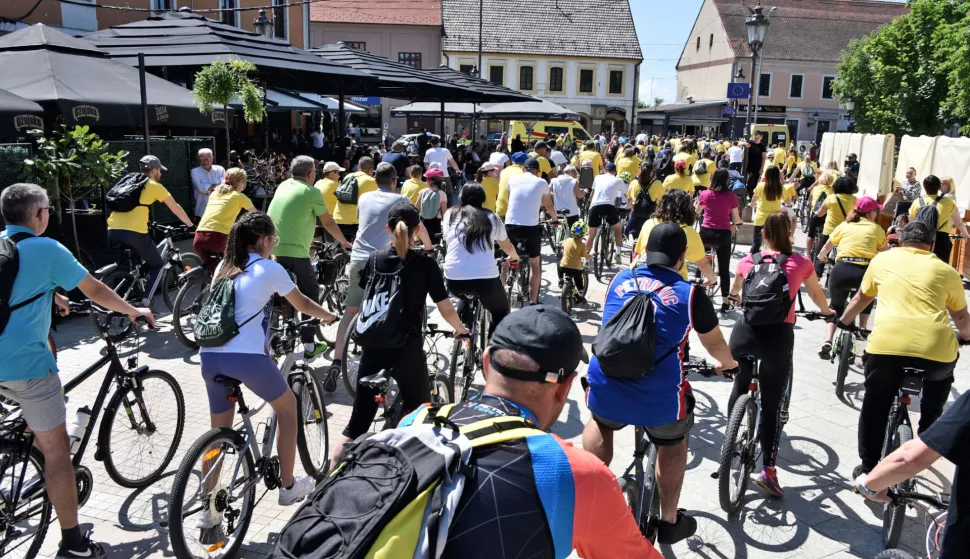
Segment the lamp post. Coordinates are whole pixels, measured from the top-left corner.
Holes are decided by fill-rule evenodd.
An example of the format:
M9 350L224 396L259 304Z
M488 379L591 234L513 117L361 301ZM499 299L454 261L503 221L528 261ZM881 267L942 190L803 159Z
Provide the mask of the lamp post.
M731 116L731 125L730 136L736 138L736 124L738 108L739 103L738 99L734 99L733 106L734 109ZM742 83L745 79L743 69L739 66L736 74L734 75L733 80L736 83Z
M750 90L747 109L746 127L750 135L752 120L752 106L756 98L755 87L756 77L760 77L760 73L757 70L757 63L763 47L769 23L768 16L763 13L764 8L760 4L760 0L758 0L758 5L753 9L751 14L747 19L745 23L747 31L748 44L752 54ZM755 109L754 124L757 120L757 115Z
M255 18L253 24L255 32L267 38L273 38L273 21L267 17L266 8L261 8L258 13L258 17Z

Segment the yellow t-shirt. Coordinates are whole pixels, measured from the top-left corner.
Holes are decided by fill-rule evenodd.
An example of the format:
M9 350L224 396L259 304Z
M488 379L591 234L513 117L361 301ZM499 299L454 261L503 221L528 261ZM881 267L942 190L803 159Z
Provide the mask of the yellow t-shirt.
M480 183L485 191L486 198L483 204L483 208L496 212L496 204L499 191L499 180L492 177L484 177Z
M956 203L951 198L943 197L937 204L938 217L937 224L937 232L949 232L952 226L951 221L952 214L956 207ZM920 200L916 200L910 208L909 212L910 218L915 218L921 204L928 205L939 195L923 195Z
M581 259L584 257L589 258L589 253L582 239L575 237L571 237L562 241L561 245L563 249L563 256L560 262L560 267L568 269L582 270L582 263Z
M665 192L664 186L660 181L655 179L649 187L648 194L653 202L658 202ZM641 186L638 180L634 179L631 183L627 191L627 196L630 201L631 205L634 204L640 193Z
M959 273L930 252L907 247L900 247L878 254L871 262L862 280L860 290L869 297L878 295L879 309L876 314L873 332L869 337L866 349L867 353L918 357L940 362L952 362L957 358L959 346L946 309L959 311L967 307L965 294Z
M784 148L778 147L773 150L773 161L776 166L780 168L782 167L787 157L787 153Z
M784 166L785 174L789 174L793 172L798 162L796 157L789 155L785 160Z
M754 226L763 226L768 216L773 213L781 211L782 203L796 196L796 192L792 186L787 184L783 185L783 190L782 197L776 200L771 201L766 199L765 192L765 183L759 183L754 192L754 196L757 197L756 207L753 222Z
M226 194L212 193L208 200L206 208L197 228L198 231L210 231L228 234L241 210L254 211L254 205L248 197L241 193L234 190Z
M595 151L584 151L580 152L578 158L578 163L577 168L582 165L582 162L586 160L591 160L593 165L594 175L599 175L604 167L604 163L601 154Z
M829 240L838 248L836 261L845 258L860 258L873 259L879 250L887 244L887 237L881 226L865 218L861 218L855 223L844 222L835 228L832 232ZM864 266L869 264L865 262L847 262Z
M156 181L149 179L142 190L139 200L140 205L129 212L121 212L113 211L109 216L107 222L109 230L127 230L145 234L148 234L149 207L152 203L163 201L171 196L165 187Z
M706 252L702 241L698 232L691 226L681 224L681 227L684 231L687 237L687 245L685 261L680 273L686 281L688 278L688 273L687 262L696 262L706 258ZM643 258L645 253L648 239L652 228L661 222L655 218L651 218L644 223L637 240L635 247L634 254L638 255L638 260Z
M686 163L686 168L688 172L692 169L693 162L690 154L685 152L681 152L676 154L673 158L673 162L675 163L682 160Z
M820 183L813 188L812 195L812 209L814 209L820 196L821 196L824 191L827 197L832 195L834 191L831 185L824 185Z
M357 211L357 204L346 204L338 201L333 212L333 217L337 224L347 225L358 224ZM379 190L375 179L363 172L358 171L347 176L356 176L358 180L358 199L366 193Z
M676 190L682 190L686 191L690 194L693 195L695 189L693 180L689 175L679 176L675 173L665 178L663 184L665 191Z
M825 204L827 211L823 228L823 235L831 235L832 231L839 225L844 222L848 212L850 212L854 209L857 199L854 195L846 194L833 194L826 197ZM841 202L841 207L838 203ZM842 210L844 207L845 213Z
M325 178L316 182L313 186L322 192L326 206L331 212L334 211L337 205L337 200L335 195L335 191L339 185L339 182L334 180Z
M638 175L639 169L639 165L636 158L620 157L616 162L618 176L624 172L628 172L635 177Z
M716 169L716 165L713 160L706 159L702 159L697 162L699 163L702 161L706 163L707 169L708 172L703 174L698 173L696 169L697 165L695 163L695 172L693 176L693 181L696 186L702 186L706 188L710 186L711 178L713 173Z
M511 177L524 173L524 168L520 165L512 165L502 170L500 175L496 205L496 214L503 218L505 217L509 201L509 197L508 182Z
M401 190L401 194L409 198L417 208L420 192L428 187L427 183L418 179L410 178L404 182Z

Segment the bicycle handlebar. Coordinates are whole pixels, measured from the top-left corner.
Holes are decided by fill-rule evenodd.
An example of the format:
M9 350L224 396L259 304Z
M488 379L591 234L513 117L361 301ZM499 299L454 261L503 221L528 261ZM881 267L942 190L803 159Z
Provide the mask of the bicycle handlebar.
M941 510L948 510L948 505L939 497L914 492L904 491L898 491L890 487L887 491L888 496L894 506L898 506L908 501L921 501Z
M692 360L682 365L684 372L688 374L695 373L699 374L705 378L709 378L718 375L713 366L709 365L706 360L702 359L698 360ZM731 369L723 369L720 375L730 378L739 372L739 367L735 367Z
M816 311L796 311L795 314L806 319L806 320L813 321L821 319L829 323L837 322L838 315L834 313L830 315L826 315L820 312Z
M113 318L129 318L127 314L110 310L100 306L90 300L80 301L81 302L70 301L69 306L72 312L94 312L98 314ZM135 318L135 324L139 325L148 326L150 330L155 330L149 324L143 315Z
M189 227L183 224L179 224L171 226L168 226L153 222L149 223L149 228L160 232L168 236L174 236L188 234L189 232Z

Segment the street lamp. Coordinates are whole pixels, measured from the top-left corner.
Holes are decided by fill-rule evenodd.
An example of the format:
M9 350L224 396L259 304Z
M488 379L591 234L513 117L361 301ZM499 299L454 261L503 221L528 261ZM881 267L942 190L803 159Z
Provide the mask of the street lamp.
M255 32L267 38L273 38L273 21L267 17L266 8L261 8L258 13L258 17L255 18L253 24Z
M769 23L768 16L763 13L763 8L758 0L758 5L751 12L745 23L747 31L748 44L752 54L751 78L750 87L751 91L748 99L746 126L750 135L752 112L752 100L756 103L755 84L755 78L761 74L757 70L757 65L758 59L763 47ZM755 124L757 119L757 107L755 107L755 113L754 118Z

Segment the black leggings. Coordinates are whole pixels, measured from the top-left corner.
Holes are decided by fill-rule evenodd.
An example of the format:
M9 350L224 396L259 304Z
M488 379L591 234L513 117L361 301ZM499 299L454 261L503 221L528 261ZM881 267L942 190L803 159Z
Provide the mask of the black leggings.
M794 339L793 325L788 323L763 326L751 326L742 322L736 324L732 332L729 345L732 355L739 363L740 371L735 377L733 389L729 401L729 417L736 401L741 395L748 392L752 376L752 361L743 357L753 354L760 359L759 380L761 395L761 420L759 438L762 449L764 467L774 467L781 433L781 427L779 419L780 405L785 391L791 364Z
M952 249L952 242L948 232L937 231L936 235L936 239L933 251L936 256L945 263L949 263L950 254Z
M491 315L491 321L488 334L489 338L497 325L510 311L509 303L504 291L502 281L498 278L490 278L486 279L460 280L448 280L447 285L449 292L455 295L477 295L483 306ZM471 318L471 308L466 304L465 300L460 298L456 309L466 327L470 326Z
M360 361L356 390L351 417L342 434L348 438L355 439L368 431L378 411L378 404L374 399L377 394L375 390L360 383L360 378L375 374L384 369L388 370L390 376L396 380L400 396L403 402L402 414L407 414L430 400L431 391L426 358L423 347L423 339L421 335L412 334L403 348L399 350L363 350ZM399 421L403 416L393 419Z
M110 242L130 247L145 263L149 269L146 287L146 297L153 289L163 267L164 263L157 247L148 233L140 233L128 230L115 229L108 231L108 238Z
M763 226L754 226L753 232L752 243L749 253L754 254L761 251L761 247L763 236L762 232L763 230Z
M825 263L820 261L817 257L823 247L828 241L830 235L820 234L815 240L814 250L815 254L811 256L814 258L815 275L821 280L825 267Z
M730 271L732 234L731 230L712 229L701 226L700 231L700 237L706 249L709 246L714 247L717 260L720 289L722 297L728 297L730 286Z
M858 290L868 266L839 261L834 264L829 282L830 296L830 307L835 311L837 316L841 316L846 308L850 290ZM876 301L872 301L860 314L870 314Z

